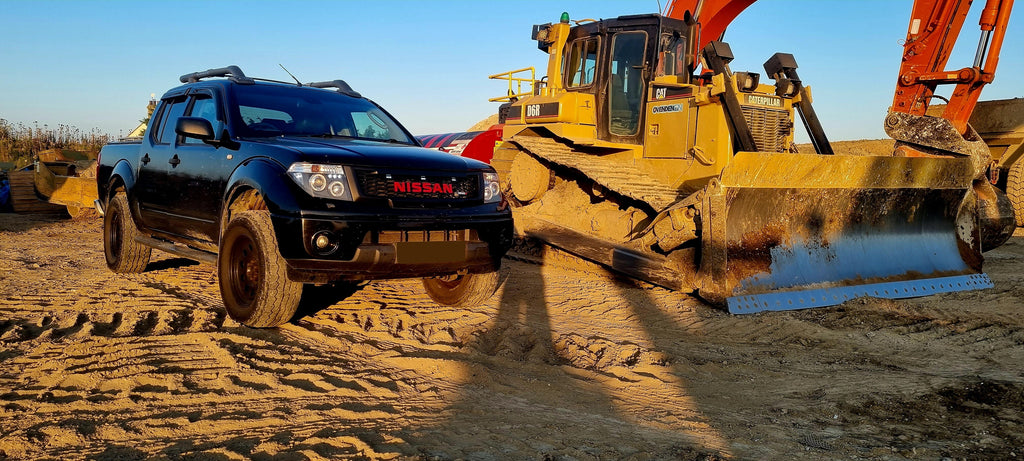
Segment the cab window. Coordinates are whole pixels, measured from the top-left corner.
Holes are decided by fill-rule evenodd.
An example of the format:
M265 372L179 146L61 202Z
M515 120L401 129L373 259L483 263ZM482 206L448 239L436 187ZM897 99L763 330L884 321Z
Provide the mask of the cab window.
M195 95L190 113L190 117L196 117L203 118L209 121L212 126L216 126L215 122L218 120L217 111L217 106L215 100L209 95L201 95ZM187 144L203 144L203 141L193 138L185 138L184 142Z
M686 65L686 39L678 33L671 34L662 34L659 45L659 59L656 71L656 76L688 76Z
M634 136L638 131L644 87L643 74L645 49L647 36L645 32L623 32L615 35L612 40L611 71L611 81L609 87L609 114L610 118L609 131L612 135L623 136Z
M164 109L161 113L160 124L159 130L154 135L154 141L158 144L170 144L174 142L177 136L175 129L178 119L186 112L187 100L183 97L165 100Z
M565 69L566 87L571 88L582 87L591 85L594 81L596 70L599 42L597 37L589 37L574 41L570 46L569 52L567 55Z

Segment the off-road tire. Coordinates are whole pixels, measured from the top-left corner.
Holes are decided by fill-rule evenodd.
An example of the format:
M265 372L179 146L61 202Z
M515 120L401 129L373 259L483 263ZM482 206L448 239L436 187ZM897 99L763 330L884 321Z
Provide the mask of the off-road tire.
M438 304L455 307L466 307L479 305L491 298L496 291L500 283L498 270L485 273L469 274L447 277L433 277L423 278L423 284L428 296Z
M1006 185L1006 194L1012 204L1015 215L1015 219L1017 227L1024 226L1024 160L1017 160L1011 167L1008 173Z
M218 259L218 271L220 290L228 315L233 319L249 327L266 328L278 326L287 322L294 316L299 304L304 284L288 280L285 260L280 254L269 212L251 210L241 212L232 217L221 240Z
M103 223L103 238L105 258L108 268L116 273L140 273L144 271L150 260L151 254L151 248L134 240L140 234L130 214L130 208L124 191L119 191L111 199L108 204Z

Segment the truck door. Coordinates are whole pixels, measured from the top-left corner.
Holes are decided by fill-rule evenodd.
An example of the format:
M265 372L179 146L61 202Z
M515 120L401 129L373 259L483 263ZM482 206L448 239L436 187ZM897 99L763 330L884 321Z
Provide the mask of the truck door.
M218 148L193 138L182 137L175 146L174 154L169 161L167 177L169 188L175 191L176 199L175 210L178 220L173 232L188 238L216 244L219 236L218 221L225 187L233 166L239 162L231 153L235 152L224 148ZM203 118L209 121L215 130L223 126L224 114L213 93L208 90L201 90L191 95L186 114L191 117Z
M146 133L138 161L138 171L135 189L139 210L139 215L143 225L154 230L162 230L170 228L173 218L171 211L177 200L175 192L167 187L167 175L178 137L174 129L177 119L183 115L187 106L187 98L183 95L169 97L162 101L161 108L154 116L158 117L151 127L151 132Z

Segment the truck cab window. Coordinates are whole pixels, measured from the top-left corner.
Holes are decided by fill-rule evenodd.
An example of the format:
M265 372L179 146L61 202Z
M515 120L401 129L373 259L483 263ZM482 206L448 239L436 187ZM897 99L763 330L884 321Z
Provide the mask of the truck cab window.
M231 89L238 101L239 119L243 123L235 129L249 136L263 137L288 136L340 137L392 141L407 144L415 144L406 132L385 112L368 100L344 95L334 91L316 90L283 86L236 86Z
M203 118L211 122L211 125L216 126L215 123L218 119L217 112L217 106L215 101L210 95L198 95L194 97L190 117L196 117ZM189 144L204 144L201 140L190 138L185 138L184 143Z
M644 89L643 73L646 36L646 32L625 32L616 34L613 38L612 43L611 81L609 87L610 115L609 131L612 135L625 136L632 136L637 133L639 124L640 112Z
M162 111L161 126L156 136L156 142L159 144L172 144L175 140L177 136L175 129L178 120L184 113L187 105L184 97L173 99L165 102L165 109Z

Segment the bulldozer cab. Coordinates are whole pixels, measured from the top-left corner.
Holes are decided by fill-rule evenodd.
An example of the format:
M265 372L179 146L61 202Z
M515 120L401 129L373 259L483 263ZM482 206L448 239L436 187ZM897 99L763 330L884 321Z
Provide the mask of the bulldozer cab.
M561 70L562 86L565 91L593 95L596 104L595 117L597 138L609 142L642 145L645 137L647 100L651 97L651 82L669 75L673 83L688 83L689 79L685 63L686 25L681 21L652 14L622 17L583 24L573 28L568 33Z

